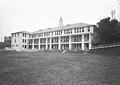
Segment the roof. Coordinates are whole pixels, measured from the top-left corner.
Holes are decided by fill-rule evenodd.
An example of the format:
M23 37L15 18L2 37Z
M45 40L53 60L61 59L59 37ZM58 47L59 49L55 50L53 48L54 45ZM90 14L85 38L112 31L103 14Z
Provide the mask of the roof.
M37 31L33 32L21 31L13 33L11 34L20 33L33 34L35 34L40 33L53 31L58 30L68 29L78 27L82 27L89 26L93 26L93 25L85 23L77 23L73 24L69 24L62 26L50 28L45 29L41 29Z
M20 31L16 32L11 34L20 33L33 34L31 32L23 31Z
M33 34L46 32L58 30L67 29L72 28L79 27L92 26L92 25L85 23L76 23L74 24L68 24L64 26L56 27L45 29L41 29L37 31L33 32Z

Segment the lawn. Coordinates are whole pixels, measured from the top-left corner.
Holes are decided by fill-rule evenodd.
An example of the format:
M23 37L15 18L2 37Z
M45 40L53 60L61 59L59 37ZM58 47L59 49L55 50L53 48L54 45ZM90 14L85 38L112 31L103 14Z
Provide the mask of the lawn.
M61 52L52 52L46 51L42 52L30 52L32 53L26 52L0 52L0 85L120 85L120 56L115 54L113 50L111 53L113 54L109 55L106 53L110 51L107 51L103 52L102 50L97 50L99 51L91 51L90 53L86 54L76 52L59 53Z

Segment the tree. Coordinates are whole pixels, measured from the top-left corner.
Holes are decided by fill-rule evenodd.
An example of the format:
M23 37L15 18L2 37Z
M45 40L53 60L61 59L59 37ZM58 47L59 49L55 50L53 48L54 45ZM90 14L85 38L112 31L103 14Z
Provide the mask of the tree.
M2 42L0 42L0 49L3 49L4 47L4 43Z
M101 21L97 23L97 27L95 29L95 34L96 32L98 37L96 38L99 38L99 42L95 43L98 44L108 44L118 42L120 41L120 26L117 20L113 19L112 21L110 18L111 17L106 17L108 18L105 18L101 20L99 20Z

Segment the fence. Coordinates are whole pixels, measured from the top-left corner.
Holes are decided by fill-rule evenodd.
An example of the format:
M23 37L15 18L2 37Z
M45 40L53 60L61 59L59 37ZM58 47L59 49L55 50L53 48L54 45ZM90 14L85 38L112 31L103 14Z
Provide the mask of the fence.
M91 50L92 49L106 48L115 47L120 46L120 43L114 43L112 44L107 44L95 46L92 46Z

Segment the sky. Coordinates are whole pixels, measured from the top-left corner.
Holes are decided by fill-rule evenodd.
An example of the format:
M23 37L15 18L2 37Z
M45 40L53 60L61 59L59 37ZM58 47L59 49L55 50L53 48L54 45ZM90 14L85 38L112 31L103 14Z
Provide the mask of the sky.
M31 32L36 31L40 29L44 29L58 26L60 16L62 17L64 26L65 25L68 24L79 23L81 22L91 24L95 24L100 21L100 19L111 16L111 10L116 10L116 17L117 19L118 9L118 1L116 0L0 0L0 41L3 40L4 36L8 36L12 34L10 33L21 31L27 31Z

